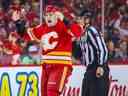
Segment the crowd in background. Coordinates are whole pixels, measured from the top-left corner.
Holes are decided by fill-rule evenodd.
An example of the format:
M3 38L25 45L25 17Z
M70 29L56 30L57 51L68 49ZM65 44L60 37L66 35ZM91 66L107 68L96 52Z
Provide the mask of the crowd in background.
M20 38L19 37L17 33L16 35L16 27L15 23L12 19L12 14L15 10L19 10L22 11L22 18L24 21L26 28L31 27L37 26L40 22L39 18L40 16L39 7L40 7L39 0L0 0L0 63L3 64L8 63L6 64L13 63L17 63L16 58L18 58L20 54L24 54L26 53L30 55L29 52L33 54L38 54L39 52L38 44L33 41L26 44L26 42ZM114 62L120 62L118 61L124 62L128 62L128 0L104 0L105 8L105 28L103 36L104 36L109 52L109 61ZM59 0L57 3L57 0L44 0L43 5L44 8L46 4L51 4L58 3L55 5L61 6L61 10L66 17L65 24L66 22L67 26L73 21L75 17L80 16L81 16L84 11L88 10L93 13L92 18L92 24L96 27L99 32L102 32L101 27L101 20L102 16L101 12L102 6L101 7L102 0ZM28 60L32 58L27 57L20 63L35 63L35 61L30 60ZM31 45L31 49L27 47ZM40 56L35 57L39 57L40 59Z
M108 47L109 53L109 61L118 63L119 61L124 62L126 61L127 63L128 53L128 0L104 0L104 8L105 14L104 12L105 17L104 24L104 36L106 43ZM79 14L85 9L87 9L93 13L92 19L92 23L101 33L102 29L101 27L102 25L102 20L101 22L102 16L102 6L103 0L67 0L71 3L66 3L71 5L69 6L73 8L74 13Z

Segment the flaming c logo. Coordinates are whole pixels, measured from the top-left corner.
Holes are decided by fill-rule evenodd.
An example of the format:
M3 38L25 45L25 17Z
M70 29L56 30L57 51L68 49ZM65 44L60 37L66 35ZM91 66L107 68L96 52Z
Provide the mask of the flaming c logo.
M50 32L46 34L45 34L41 37L41 41L44 52L45 51L53 49L57 46L58 42L56 39L58 39L58 35L57 32L56 32L52 31L54 32ZM52 39L52 40L51 41L51 39Z

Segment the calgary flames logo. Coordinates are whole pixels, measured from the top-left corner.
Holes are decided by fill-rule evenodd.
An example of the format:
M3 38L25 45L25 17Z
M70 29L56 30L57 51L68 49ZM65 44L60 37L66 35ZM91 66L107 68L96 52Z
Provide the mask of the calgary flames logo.
M58 40L58 36L57 32L56 32L52 31L54 32L50 32L46 34L44 34L41 38L41 43L44 51L47 51L53 49L57 46L58 43L57 38Z

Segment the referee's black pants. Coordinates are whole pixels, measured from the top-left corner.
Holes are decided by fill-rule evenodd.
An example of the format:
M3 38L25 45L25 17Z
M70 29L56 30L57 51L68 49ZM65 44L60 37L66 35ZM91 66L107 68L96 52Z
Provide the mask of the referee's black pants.
M108 96L109 86L109 70L108 66L103 66L104 71L104 75L102 77L98 78L96 76L96 71L97 67L93 66L88 66L86 72L85 72L82 84L82 96Z

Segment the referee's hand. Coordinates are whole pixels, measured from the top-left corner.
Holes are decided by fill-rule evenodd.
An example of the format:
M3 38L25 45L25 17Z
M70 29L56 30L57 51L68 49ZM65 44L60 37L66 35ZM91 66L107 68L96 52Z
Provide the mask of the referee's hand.
M104 73L104 69L101 67L97 67L96 72L96 77L99 78L102 76L103 76Z

